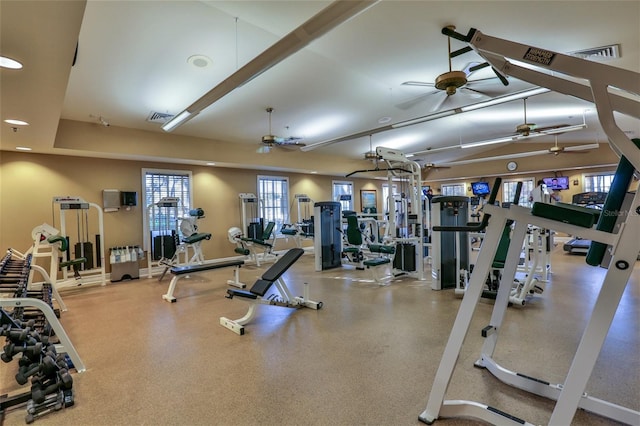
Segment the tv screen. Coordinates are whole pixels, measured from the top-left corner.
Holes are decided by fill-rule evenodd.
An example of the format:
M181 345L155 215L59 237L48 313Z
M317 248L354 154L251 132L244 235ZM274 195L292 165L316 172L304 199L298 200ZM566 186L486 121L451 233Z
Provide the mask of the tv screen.
M559 176L557 177L553 177L543 178L543 180L548 189L553 191L560 190L565 190L569 189L569 178L566 176Z
M491 194L490 193L491 190L488 182L474 182L470 185L472 186L472 191L473 195L480 196Z

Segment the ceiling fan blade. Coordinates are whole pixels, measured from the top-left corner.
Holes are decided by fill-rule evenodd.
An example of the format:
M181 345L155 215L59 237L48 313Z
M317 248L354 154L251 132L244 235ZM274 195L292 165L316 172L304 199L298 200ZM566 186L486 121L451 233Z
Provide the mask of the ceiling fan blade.
M439 102L433 107L431 108L431 112L440 110L447 102L450 96L445 94Z
M551 131L554 130L560 129L571 126L570 124L561 124L549 126L541 127L535 127L534 126L533 131L546 133Z
M509 84L509 82L505 76L499 72L493 67L492 68L492 69L496 75L500 80L503 84L504 86L508 86Z
M265 154L270 152L271 150L271 146L265 145L260 147L255 151L260 154Z
M409 109L415 106L425 100L430 96L435 93L439 93L438 91L434 91L426 94L421 95L395 105L395 107L404 110Z
M450 58L454 58L461 55L471 51L473 50L471 47L467 46L460 49L454 51L450 53Z
M479 70L490 66L488 62L483 62L485 63L475 63L477 64L469 68L469 72L472 73Z

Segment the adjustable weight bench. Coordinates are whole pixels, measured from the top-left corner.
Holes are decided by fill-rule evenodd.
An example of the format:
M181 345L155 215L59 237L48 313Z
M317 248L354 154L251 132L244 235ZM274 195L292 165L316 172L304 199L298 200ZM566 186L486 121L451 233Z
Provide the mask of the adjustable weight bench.
M241 288L246 288L245 284L239 281L239 273L240 267L244 264L244 260L232 260L232 261L198 264L194 265L176 266L171 268L170 272L173 276L168 289L167 293L162 296L163 299L170 302L176 302L176 299L173 294L178 281L182 278L192 274L228 267L234 267L234 279L226 281L229 284Z
M227 294L226 298L232 299L237 297L250 303L248 312L241 318L236 320L232 320L225 317L220 317L220 324L225 327L240 335L244 335L244 326L252 320L256 314L256 305L261 304L299 309L298 308L306 307L317 310L322 308L322 302L317 302L309 300L308 295L308 286L305 282L304 293L303 297L294 297L282 278L282 275L303 255L304 250L300 248L292 248L285 254L258 279L249 291L233 289L227 289ZM265 295L274 284L280 295L273 294L264 299Z

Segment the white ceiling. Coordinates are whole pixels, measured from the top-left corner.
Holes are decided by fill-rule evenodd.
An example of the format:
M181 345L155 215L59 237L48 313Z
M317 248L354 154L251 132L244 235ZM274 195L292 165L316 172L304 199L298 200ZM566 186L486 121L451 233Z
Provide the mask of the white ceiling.
M15 132L3 122L0 143L3 150L12 150L19 145L31 145L36 152L79 154L54 148L58 119L97 123L100 116L112 126L162 133L159 124L145 122L150 111L177 114L274 43L331 3L327 1L92 1L1 1L1 53L25 62L23 71L1 69L2 118L22 118L32 124ZM261 136L269 132L265 107L273 107L273 133L282 136L302 136L307 145L381 127L379 119L387 117L394 123L430 114L446 95L441 92L430 95L432 88L403 86L402 82L412 80L431 82L447 69L447 38L440 33L442 27L452 24L465 34L471 26L487 34L560 52L566 52L620 43L622 57L605 63L640 72L640 1L380 1L207 108L196 117L175 130L175 134L260 147ZM412 152L509 135L523 122L523 101L518 101L373 135L371 143ZM528 121L541 126L582 123L585 114L588 126L583 130L560 135L557 142L586 143L604 140L591 104L553 92L530 98L527 102ZM365 136L307 152L310 163L318 153L362 160L371 140ZM507 88L494 79L474 86L494 97L530 86L514 79ZM460 91L445 101L441 109L449 109L489 98ZM470 154L469 150L450 150L432 154L423 161L454 161ZM620 116L620 125L634 137L640 136L639 121ZM208 68L198 68L186 62L191 55L207 55L213 62ZM462 69L467 63L480 59L473 52L453 59L453 69ZM489 69L473 73L472 80L492 76ZM533 140L551 146L555 138L546 135ZM460 41L452 40L453 50L464 46ZM176 149L174 159L180 160L180 149ZM71 66L77 44L76 64ZM82 155L105 155L85 151Z

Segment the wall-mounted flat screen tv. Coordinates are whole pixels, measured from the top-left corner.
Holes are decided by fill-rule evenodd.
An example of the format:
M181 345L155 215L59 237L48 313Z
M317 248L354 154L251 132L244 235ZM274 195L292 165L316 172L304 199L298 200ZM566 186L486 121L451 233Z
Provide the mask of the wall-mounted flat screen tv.
M490 195L491 189L488 182L473 182L472 184L471 182L472 191L473 195L478 196Z
M551 177L543 178L543 180L548 189L553 191L560 190L565 190L569 189L569 176L558 176L556 177Z

